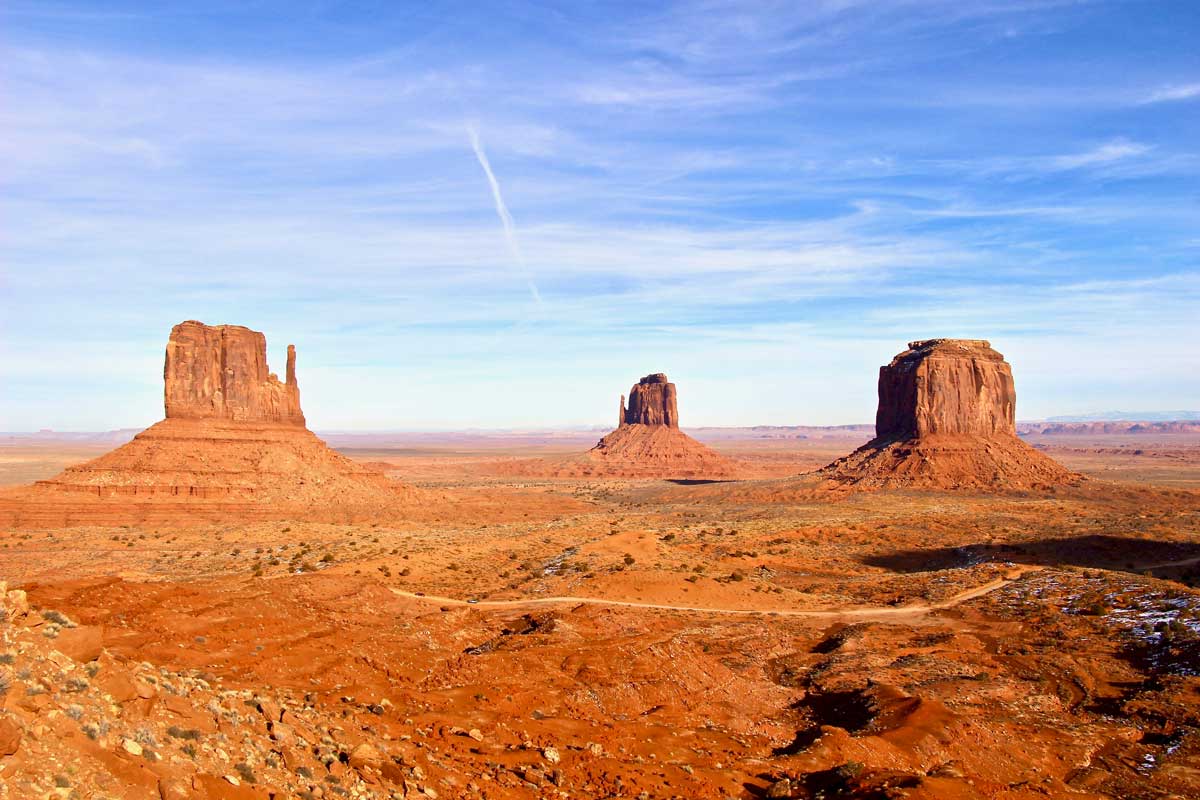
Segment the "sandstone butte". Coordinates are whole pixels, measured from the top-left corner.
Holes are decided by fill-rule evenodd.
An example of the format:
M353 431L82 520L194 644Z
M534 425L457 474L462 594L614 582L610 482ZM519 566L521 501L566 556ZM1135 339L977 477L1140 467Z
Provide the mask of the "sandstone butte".
M266 357L266 340L263 334L241 326L228 325L210 326L194 321L187 321L173 327L167 344L164 365L164 402L166 419L219 419L243 422L281 423L305 427L305 420L301 408L295 369L296 353L294 345L289 345L287 351L286 381L281 384L275 374L269 372Z
M619 404L618 427L599 441L585 456L584 461L593 471L584 470L584 474L618 475L627 477L686 478L704 479L733 477L739 471L736 462L722 456L679 430L677 390L664 373L647 375L630 389L627 408L624 395Z
M819 472L837 484L868 488L881 487L1032 489L1077 482L1079 477L1016 437L1015 419L1016 393L1010 364L984 340L934 339L913 342L887 365L880 367L875 439Z
M56 477L4 495L0 500L0 522L14 525L47 524L120 524L132 521L169 520L184 514L193 517L238 515L265 518L294 515L298 510L317 518L351 518L357 510L380 509L416 499L417 491L339 455L307 429L300 403L294 346L289 346L285 382L267 370L265 335L244 327L187 321L174 326L167 342L164 370L164 419L137 435L132 441L94 460L70 467Z

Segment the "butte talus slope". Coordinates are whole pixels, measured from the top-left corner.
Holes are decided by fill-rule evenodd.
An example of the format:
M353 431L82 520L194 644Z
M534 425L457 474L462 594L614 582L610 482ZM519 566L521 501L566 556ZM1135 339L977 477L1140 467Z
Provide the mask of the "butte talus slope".
M0 501L0 518L15 524L89 524L229 513L260 517L285 516L296 511L337 518L353 509L386 508L415 499L418 491L370 471L330 449L305 426L295 371L295 347L289 346L285 382L267 370L265 335L240 326L209 326L189 320L173 327L167 346L164 371L164 401L166 418L137 435L132 441L96 459L69 468L55 478L12 493Z
M936 339L913 342L887 365L880 368L875 439L818 473L837 484L866 488L903 487L946 489L1032 489L1077 482L1078 476L1016 437L1014 384L1010 364L984 340Z

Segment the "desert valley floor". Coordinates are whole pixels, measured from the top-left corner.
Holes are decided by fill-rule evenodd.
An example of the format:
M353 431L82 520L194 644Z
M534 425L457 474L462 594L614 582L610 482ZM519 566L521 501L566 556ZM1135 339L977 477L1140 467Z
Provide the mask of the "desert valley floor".
M905 491L810 493L790 478L847 453L870 436L866 428L809 432L702 430L693 435L745 468L743 480L715 481L526 476L520 464L582 452L595 434L325 436L340 452L418 488L423 500L387 517L223 519L169 508L143 520L111 526L13 516L0 531L0 575L9 589L0 628L0 797L163 798L406 797L569 798L1200 798L1200 438L1198 434L1028 435L1025 440L1087 478L1076 486L1012 493ZM9 438L0 449L0 486L30 483L113 448L113 439Z

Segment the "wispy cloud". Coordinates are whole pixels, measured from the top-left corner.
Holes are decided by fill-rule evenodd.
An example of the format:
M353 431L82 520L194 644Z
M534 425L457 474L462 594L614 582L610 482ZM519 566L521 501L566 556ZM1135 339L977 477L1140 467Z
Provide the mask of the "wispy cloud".
M505 240L515 265L524 276L528 271L526 261L518 240L515 224L502 195L500 186L481 143L477 127L469 124L468 133L474 154L488 181L496 210L504 231ZM542 306L542 298L533 279L525 278L532 298L538 306Z
M1154 103L1180 101L1200 98L1200 82L1185 84L1165 86L1152 92L1144 99L1143 103Z
M1049 163L1055 168L1068 170L1099 165L1104 165L1145 154L1152 148L1141 143L1124 139L1117 139L1105 143L1083 152L1059 156L1052 158Z

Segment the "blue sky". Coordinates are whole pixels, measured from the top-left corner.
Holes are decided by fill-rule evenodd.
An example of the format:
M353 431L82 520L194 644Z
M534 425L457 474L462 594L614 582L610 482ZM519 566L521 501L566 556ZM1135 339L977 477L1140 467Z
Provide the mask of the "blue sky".
M145 425L161 417L161 356L170 325L185 319L243 324L267 333L272 363L281 372L285 344L296 343L304 408L314 429L513 427L609 423L618 394L645 373L665 370L680 387L683 424L835 424L873 420L877 368L914 338L987 337L1015 366L1020 418L1119 408L1166 411L1200 404L1200 3L1041 0L609 3L70 2L7 0L0 21L0 386L0 429L99 429Z

